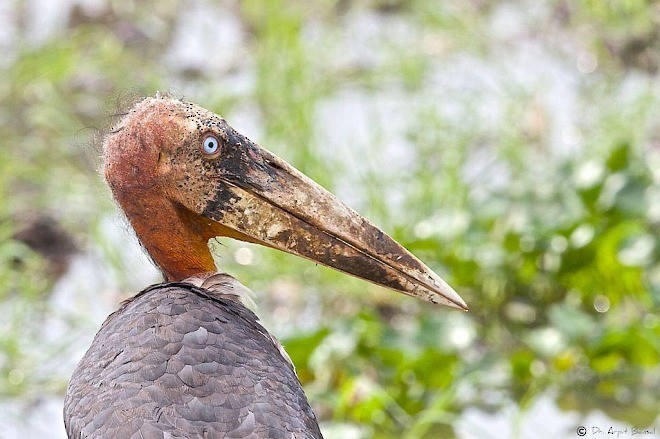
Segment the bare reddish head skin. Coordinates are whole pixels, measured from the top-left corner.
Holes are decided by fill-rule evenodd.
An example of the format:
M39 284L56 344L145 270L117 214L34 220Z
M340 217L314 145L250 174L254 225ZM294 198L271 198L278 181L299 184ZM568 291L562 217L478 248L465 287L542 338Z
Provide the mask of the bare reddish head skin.
M179 169L171 164L176 150L186 142L189 132L177 110L170 100L148 98L135 106L106 139L104 147L104 174L115 198L122 208L141 242L169 281L177 281L196 274L215 271L215 265L207 244L211 237L220 235L217 224L182 207L173 192L175 180L183 180Z

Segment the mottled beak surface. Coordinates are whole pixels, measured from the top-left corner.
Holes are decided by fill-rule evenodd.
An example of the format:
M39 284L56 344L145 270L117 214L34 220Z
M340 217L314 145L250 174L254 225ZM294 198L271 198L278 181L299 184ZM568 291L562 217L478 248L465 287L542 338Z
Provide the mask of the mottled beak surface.
M283 160L226 126L222 135L220 159L215 162L215 174L211 177L217 181L215 193L204 210L203 215L239 233L249 240L299 256L411 296L457 308L467 310L465 302L445 281L389 236L347 206L336 197Z

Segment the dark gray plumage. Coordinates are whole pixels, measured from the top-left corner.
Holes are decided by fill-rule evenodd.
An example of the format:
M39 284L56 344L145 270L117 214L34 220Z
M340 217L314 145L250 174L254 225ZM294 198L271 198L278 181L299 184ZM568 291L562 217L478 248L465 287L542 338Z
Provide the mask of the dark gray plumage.
M106 320L89 349L75 370L67 391L64 410L66 430L70 438L311 438L322 438L319 427L290 361L279 344L258 322L257 317L240 303L235 292L244 287L228 275L216 274L206 279L160 284L148 288L126 302Z

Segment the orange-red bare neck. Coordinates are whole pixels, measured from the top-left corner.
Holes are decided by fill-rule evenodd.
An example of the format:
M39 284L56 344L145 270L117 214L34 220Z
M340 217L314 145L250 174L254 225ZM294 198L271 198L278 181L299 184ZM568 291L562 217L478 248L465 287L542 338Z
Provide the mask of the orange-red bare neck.
M214 226L210 220L192 213L179 205L170 194L180 176L173 174L167 160L168 155L181 141L181 121L173 116L169 108L152 99L135 108L105 140L105 175L115 198L125 213L142 244L169 281L177 281L193 275L216 270L213 259L207 245L208 240L214 235Z
M192 214L164 198L150 198L142 197L133 201L126 200L122 201L118 198L140 241L154 261L162 271L168 281L179 281L193 275L208 272L217 271L207 243L213 235L211 231L212 227L209 221Z

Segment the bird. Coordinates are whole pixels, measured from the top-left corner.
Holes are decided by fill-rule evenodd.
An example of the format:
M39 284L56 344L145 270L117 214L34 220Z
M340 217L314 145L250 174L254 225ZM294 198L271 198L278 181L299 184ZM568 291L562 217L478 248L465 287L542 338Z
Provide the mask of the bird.
M451 286L396 241L294 167L233 129L222 117L191 102L164 93L139 99L105 136L103 146L103 173L113 195L146 252L162 273L165 281L148 287L126 301L106 319L71 376L64 400L64 423L69 438L322 438L318 421L306 397L291 361L279 342L261 325L256 315L244 303L247 289L235 278L217 269L208 243L211 238L227 237L284 251L408 295L467 311L467 305Z

